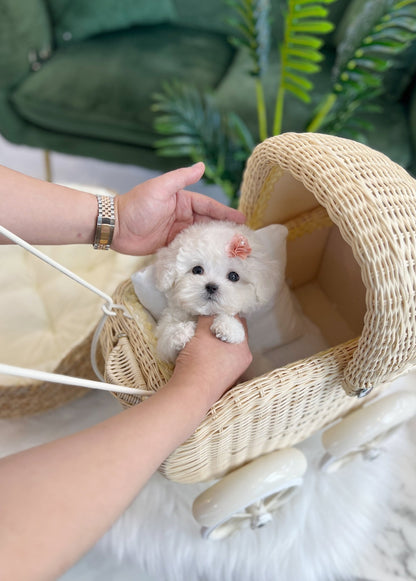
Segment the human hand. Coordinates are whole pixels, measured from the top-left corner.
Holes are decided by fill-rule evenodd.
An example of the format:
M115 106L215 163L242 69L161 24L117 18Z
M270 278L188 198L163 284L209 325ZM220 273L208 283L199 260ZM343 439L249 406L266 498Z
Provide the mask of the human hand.
M117 210L117 221L111 248L126 254L139 254L144 255L153 253L159 248L170 243L181 230L195 222L212 219L229 220L238 223L244 223L245 219L243 214L220 203L206 196L182 189L195 183L202 177L205 165L201 162L187 168L182 168L169 172L140 184L125 194L116 198Z
M183 377L184 381L193 383L195 389L205 388L209 407L214 404L228 388L232 386L249 366L252 360L252 356L248 346L247 337L247 329L245 320L241 320L245 329L245 340L241 343L227 343L215 337L210 329L214 318L202 316L199 318L195 335L179 354L176 363L174 373L175 378Z

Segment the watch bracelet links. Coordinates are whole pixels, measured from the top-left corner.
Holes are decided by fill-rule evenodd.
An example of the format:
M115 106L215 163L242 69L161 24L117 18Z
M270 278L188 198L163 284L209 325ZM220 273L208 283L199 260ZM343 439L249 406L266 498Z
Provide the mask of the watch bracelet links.
M115 226L115 210L114 195L103 195L97 194L98 212L94 240L93 245L94 249L107 250L109 249L112 242Z

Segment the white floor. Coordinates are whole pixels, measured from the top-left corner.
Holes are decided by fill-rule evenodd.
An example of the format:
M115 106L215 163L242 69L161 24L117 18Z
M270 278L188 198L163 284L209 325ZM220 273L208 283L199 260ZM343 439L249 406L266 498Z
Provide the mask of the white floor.
M391 512L392 516L391 526L381 531L377 539L374 539L374 554L369 555L366 568L355 573L364 579L374 581L405 581L416 580L416 488L415 484L416 470L416 462L411 462L403 476L403 494L398 498L391 499L391 506L381 508ZM70 183L82 183L110 188L121 194L138 183L155 175L156 173L142 168L108 163L96 160L58 154L52 154L52 170L54 181ZM136 565L126 563L118 564L112 555L106 555L95 548L75 566L62 577L59 581L164 581L160 579L152 580ZM45 177L43 152L29 148L11 145L0 137L0 164L39 178ZM13 436L22 438L22 434L33 443L36 438L42 439L42 432L36 433L38 423L29 421L4 424L0 436L0 446L3 438L13 440ZM93 422L119 411L118 404L107 393L97 396L87 396L92 403L91 412L85 422ZM194 188L202 192L208 192L218 199L224 200L218 190L199 184ZM416 435L416 422L411 425L412 434ZM80 404L75 402L71 406L73 411ZM269 581L277 581L278 577L273 576ZM301 578L292 581L303 581ZM82 409L86 409L83 402ZM357 547L358 554L361 547Z

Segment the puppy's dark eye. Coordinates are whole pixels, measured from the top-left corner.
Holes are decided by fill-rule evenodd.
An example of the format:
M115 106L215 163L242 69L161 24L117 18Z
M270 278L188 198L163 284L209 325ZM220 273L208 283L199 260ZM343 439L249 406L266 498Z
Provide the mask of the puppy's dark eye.
M230 281L235 282L239 281L240 277L239 277L238 273L237 273L233 271L229 273L228 273L227 277Z
M204 272L204 270L202 266L196 265L198 266L194 266L192 270L192 273L196 275L202 275Z

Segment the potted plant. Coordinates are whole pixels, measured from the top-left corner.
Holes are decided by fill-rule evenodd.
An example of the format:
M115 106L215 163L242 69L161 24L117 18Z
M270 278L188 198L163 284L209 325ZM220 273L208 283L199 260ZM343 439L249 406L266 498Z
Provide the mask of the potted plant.
M153 109L157 114L155 124L156 131L163 137L156 142L158 153L163 156L187 156L193 161L205 161L208 180L221 186L233 206L237 205L240 185L245 164L256 143L281 132L285 104L290 97L309 103L314 90L313 75L318 72L325 57L323 52L324 36L334 29L328 17L328 6L337 0L287 0L284 15L283 35L275 39L273 23L270 17L270 0L229 0L235 15L231 23L235 31L230 42L249 53L256 100L258 132L256 136L251 133L243 119L233 112L220 113L213 95L201 92L192 85L175 81L165 84L162 92L155 95ZM362 118L363 113L381 111L377 101L386 91L384 78L398 58L416 39L416 0L367 0L354 5L350 24L337 48L336 58L332 71L332 88L318 106L304 130L337 134L363 141L372 128L371 124ZM272 126L267 125L268 114L264 88L264 77L269 64L271 44L278 41L280 63ZM364 13L371 15L372 26L364 30L359 25Z

